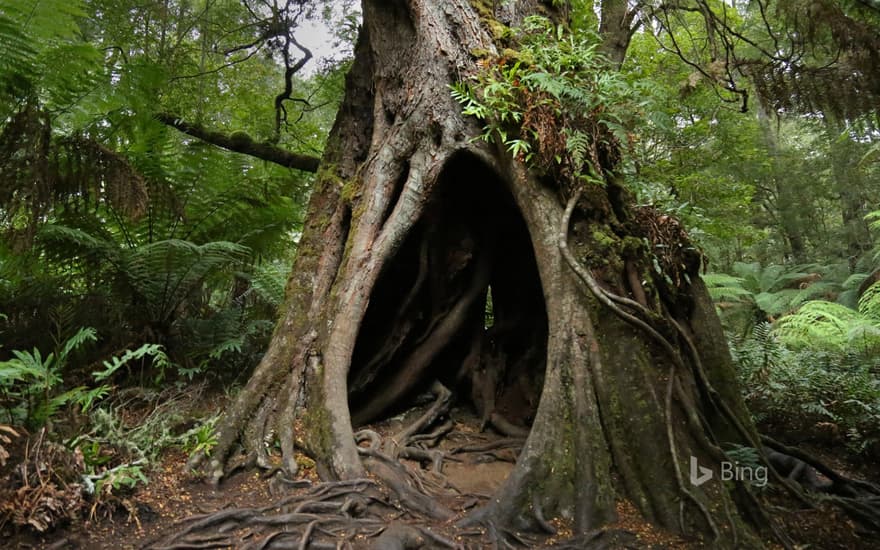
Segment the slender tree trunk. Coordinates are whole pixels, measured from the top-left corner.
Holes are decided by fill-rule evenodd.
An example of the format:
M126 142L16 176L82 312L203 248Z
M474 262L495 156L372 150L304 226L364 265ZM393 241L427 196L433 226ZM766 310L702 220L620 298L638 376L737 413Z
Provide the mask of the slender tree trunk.
M782 161L776 132L772 127L768 115L758 106L758 119L764 135L764 139L772 165L772 177L776 195L776 199L774 205L779 223L778 229L788 247L789 256L797 263L803 263L807 262L804 234L805 223L802 217L802 210L797 191L785 177L785 167Z
M842 124L828 121L827 134L830 144L830 156L835 183L834 187L840 201L842 224L845 249L840 251L848 260L851 271L855 271L859 259L874 246L865 216L868 212L868 202L863 190L868 188L858 165L863 150L848 136L849 129Z
M296 473L295 450L305 451L317 461L323 478L354 479L379 469L360 458L353 429L406 404L406 398L440 380L462 396L460 380L499 380L508 388L513 377L542 382L528 438L514 469L489 506L472 515L471 520L520 529L540 529L547 517L570 521L577 533L586 533L614 519L619 501L630 500L646 519L678 532L746 545L752 545L761 510L742 483L730 487L717 476L722 444L761 447L741 401L723 334L699 274L699 256L685 252L664 277L656 274L650 241L661 226L682 237L674 244L689 247L673 221L646 211L639 213L617 180L567 197L560 183L540 178L503 151L473 140L481 131L475 121L463 118L447 87L479 68L474 52L497 52L490 30L499 25L490 2L458 0L364 0L363 25L343 102L321 165L282 314L268 351L246 387L220 421L218 443L208 465L218 481L233 464L238 449L268 468L264 440L271 435L280 439L285 471ZM550 8L540 2L498 3L510 22ZM491 349L507 369L495 377L479 375L474 358ZM687 479L692 459L715 470L715 479L697 487ZM490 285L496 325L483 333L483 308Z

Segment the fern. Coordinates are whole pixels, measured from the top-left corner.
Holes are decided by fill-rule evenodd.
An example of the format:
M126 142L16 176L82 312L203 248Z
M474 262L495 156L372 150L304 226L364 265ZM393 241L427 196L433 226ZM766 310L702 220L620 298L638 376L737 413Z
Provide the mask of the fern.
M83 95L83 91L95 84L95 71L101 64L101 53L92 45L82 40L78 21L85 15L80 1L46 0L25 3L7 0L0 0L0 81L8 84L0 89L0 98L17 102L29 96L38 96L53 108L67 108ZM4 119L10 113L2 112ZM63 66L65 70L56 70Z
M796 312L780 319L775 328L776 332L784 343L797 348L807 348L832 350L838 352L843 352L853 346L865 352L880 349L880 319L870 319L856 311L839 304L823 301L810 301L801 306Z
M76 349L97 339L94 329L86 327L79 330L71 337L62 343L58 352L50 353L44 357L36 347L32 352L12 350L14 358L0 363L0 387L15 403L11 416L18 416L17 420L34 427L41 427L55 415L59 408L71 401L77 401L86 389L82 386L59 394L54 393L63 381L62 374L65 368L70 354Z
M872 371L877 360L851 350L830 349L815 340L798 349L789 348L781 339L779 332L765 322L756 326L751 337L730 344L738 370L746 401L758 421L771 419L778 429L790 429L815 432L815 423L832 421L848 435L850 447L856 452L863 452L880 439L880 388Z
M875 321L880 325L880 282L876 282L866 289L859 300L858 307L859 312L866 317Z
M638 102L645 102L617 72L603 70L607 62L599 52L597 35L584 31L574 35L540 16L525 19L519 33L520 50L516 55L493 60L470 82L461 82L451 86L452 97L461 104L463 114L476 117L485 123L480 138L488 142L497 141L518 160L568 179L572 183L583 181L601 182L602 167L592 165L600 158L599 147L610 145L613 151L629 142L626 127L640 110L630 107Z
M726 300L737 302L743 301L745 298L753 296L753 292L743 287L745 279L722 273L705 273L702 277L712 300L716 302Z
M147 356L151 356L153 365L161 375L167 367L171 364L169 359L163 350L161 345L153 344L145 344L134 350L127 350L120 356L115 356L108 360L103 361L104 370L92 372L93 379L99 382L107 379L119 370L119 369L132 361L139 360Z
M124 259L126 266L125 275L138 294L144 297L153 319L166 320L190 294L208 278L220 271L228 269L241 262L247 257L249 251L246 247L228 242L214 242L197 245L191 242L177 239L169 239L139 247L128 252Z

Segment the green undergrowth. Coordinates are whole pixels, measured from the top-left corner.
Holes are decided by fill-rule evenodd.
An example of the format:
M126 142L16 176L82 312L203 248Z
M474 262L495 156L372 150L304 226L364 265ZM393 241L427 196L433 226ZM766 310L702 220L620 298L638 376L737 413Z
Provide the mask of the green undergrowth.
M151 469L158 464L163 453L175 449L187 453L204 452L209 454L216 442L214 427L217 416L197 409L206 384L166 385L162 387L115 386L114 381L118 374L135 363L148 363L155 371L174 367L160 345L146 344L111 357L92 372L89 383L72 387L63 379L69 363L82 349L98 340L94 329L83 328L48 352L12 350L11 359L0 362L0 499L0 527L9 524L42 532L62 523L82 516L111 515L121 508L134 513L128 494L137 487L148 483Z
M837 446L843 443L850 452L867 460L880 456L880 358L875 354L864 354L855 349L843 349L823 346L819 340L813 346L786 340L785 335L767 322L759 323L746 338L733 338L731 345L746 401L757 423L787 438Z

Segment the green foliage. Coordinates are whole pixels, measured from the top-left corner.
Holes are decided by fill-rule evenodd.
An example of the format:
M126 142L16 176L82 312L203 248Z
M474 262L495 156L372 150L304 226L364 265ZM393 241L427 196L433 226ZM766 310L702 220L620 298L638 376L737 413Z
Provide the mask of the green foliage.
M756 322L771 319L792 311L816 292L821 292L820 287L810 284L801 289L799 282L805 280L811 281L812 273L806 270L811 266L785 266L777 265L763 266L756 262L751 263L735 262L732 267L733 274L713 273L706 274L704 278L711 297L715 300L722 317L731 329L747 334Z
M85 327L78 330L73 336L62 342L58 351L50 353L44 358L36 347L32 352L12 350L14 358L0 363L0 389L3 393L5 407L12 423L23 423L32 429L37 429L49 424L62 408L77 404L81 414L87 414L96 403L109 395L111 387L103 383L92 388L80 386L58 393L64 381L63 374L70 355L86 343L98 341L94 328ZM149 356L153 358L153 364L164 368L171 364L159 345L146 344L134 350L128 350L122 355L103 362L104 370L91 373L95 382L103 382L129 362Z
M157 378L161 380L166 370L173 365L164 351L161 345L155 344L144 344L133 350L127 350L120 356L114 356L108 361L103 361L104 370L93 372L92 375L95 381L101 382L109 378L114 374L122 367L131 362L143 360L147 356L152 357L151 362L152 366L157 372Z
M272 138L279 147L319 156L341 94L345 65L326 66L307 79L292 82L303 100L286 102L290 124L275 129L274 100L285 84L275 58L277 47L261 43L267 20L240 3L226 0L203 6L181 3L128 6L101 0L85 3L48 0L29 5L0 0L0 203L0 303L4 303L4 338L11 349L44 348L40 336L50 330L52 311L70 311L67 327L91 325L103 336L102 347L80 357L68 367L74 372L106 358L106 349L125 349L145 343L159 344L184 377L207 371L238 374L257 361L284 288L275 279L286 276L312 178L205 145L160 123L153 115L164 110L222 132L242 131L260 141ZM154 361L149 378L160 380L168 364Z
M481 139L491 142L495 140L516 158L539 168L558 173L565 177L601 180L602 170L617 160L605 161L606 166L600 166L602 153L616 155L618 144L629 144L630 136L626 127L632 122L630 118L648 105L648 93L629 84L616 72L608 70L608 62L598 51L600 41L597 35L587 32L571 33L543 18L531 17L524 22L524 27L516 31L519 51L505 51L500 58L485 60L481 71L469 81L452 85L452 95L463 107L463 113L485 122Z
M218 441L215 429L216 422L219 416L214 416L203 421L183 434L180 438L182 442L182 449L190 455L201 453L210 457L211 450L217 445Z
M848 351L855 352L867 357L880 352L880 283L875 283L860 297L858 311L836 303L824 301L810 301L805 303L795 312L780 319L775 328L780 340L792 348L819 350L841 353Z
M4 396L4 405L12 423L22 422L32 429L42 427L65 405L76 401L89 407L104 390L87 391L83 386L61 393L57 392L63 381L62 372L72 352L86 343L96 341L97 337L93 328L82 328L61 344L60 349L44 357L36 347L32 352L12 350L14 358L0 363L0 389Z
M99 465L86 460L89 472L83 476L84 486L86 493L93 496L96 500L96 504L109 499L122 491L133 489L138 485L145 485L149 482L144 471L144 461L123 464L107 469L98 469Z
M817 436L824 432L826 437L843 437L855 452L861 452L880 444L880 365L876 361L876 355L866 357L847 350L822 350L818 347L795 349L787 347L768 323L757 324L750 337L732 341L731 347L738 369L746 401L758 422L773 423L775 430L790 431Z
M211 429L203 428L201 423L181 434L180 426L190 422L191 404L185 401L187 395L172 388L165 392L151 392L141 389L135 390L142 394L138 400L120 403L118 399L95 409L89 414L88 430L70 440L69 447L80 449L84 456L99 457L103 464L112 460L131 462L141 460L149 463L155 461L164 450L174 447L186 449L198 444L210 446ZM135 425L129 425L123 419L123 406L141 402L151 406L149 413ZM213 426L214 419L209 419L206 424ZM202 435L202 440L196 434Z
M100 67L101 53L94 45L83 40L79 23L85 14L82 1L46 0L25 3L7 0L1 0L0 5L0 83L0 121L10 115L9 105L36 98L53 110L66 111L95 85L96 74ZM63 66L65 70L56 70Z

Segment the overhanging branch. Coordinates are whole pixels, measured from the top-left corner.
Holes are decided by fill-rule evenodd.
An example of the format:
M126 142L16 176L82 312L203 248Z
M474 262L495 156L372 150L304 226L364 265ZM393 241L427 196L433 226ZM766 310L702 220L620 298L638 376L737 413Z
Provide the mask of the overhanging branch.
M208 130L203 126L185 121L171 113L158 113L154 117L161 122L182 132L212 145L238 153L244 154L286 167L313 173L317 171L320 161L318 157L294 153L270 144L256 141L248 135L241 132L230 134Z

